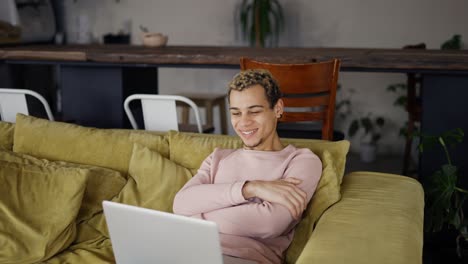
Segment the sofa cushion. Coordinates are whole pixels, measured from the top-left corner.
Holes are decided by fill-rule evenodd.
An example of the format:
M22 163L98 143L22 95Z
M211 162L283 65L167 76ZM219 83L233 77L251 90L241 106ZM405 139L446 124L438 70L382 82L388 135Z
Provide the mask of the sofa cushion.
M49 258L68 247L75 237L76 233L75 219L78 213L82 200L87 178L86 173L83 169L54 166L43 166L20 164L0 161L0 263L33 263L40 262Z
M324 150L321 157L323 170L322 171L322 175L315 192L305 211L301 220L296 227L295 234L291 243L286 253L286 263L295 263L302 252L313 231L318 220L325 211L331 206L340 201L341 197L340 190L340 184L334 170L334 161L331 154L326 150Z
M192 173L187 169L165 158L159 153L151 150L139 144L135 144L129 167L129 178L127 183L118 196L111 201L162 211L172 212L172 206L175 195L192 176ZM105 224L104 217L94 218L89 222L104 234L109 235Z
M77 164L59 161L49 161L45 159L39 159L29 155L7 151L0 151L0 160L23 164L30 164L49 167L57 167L80 168L84 170L88 177L83 202L76 220L79 222L89 219L94 215L102 211L102 201L105 200L111 199L118 194L125 184L126 182L125 178L118 172L113 170L95 166Z
M58 122L54 122L29 116L18 114L16 119L16 123L14 137L14 151L52 160L59 160L76 163L93 165L113 169L126 174L128 171L128 166L131 155L134 141L154 150L160 152L163 156L168 157L169 153L168 143L163 135L153 132L131 130L103 129L84 127L72 124Z
M13 146L13 142L14 130L15 125L12 123L4 122L0 121L0 150L12 150Z
M307 148L309 149L322 159L324 156L324 152L326 151L330 154L332 162L333 172L337 178L340 185L341 185L343 178L345 169L346 159L350 146L350 142L346 140L338 141L331 141L311 139L282 139L283 144L291 144L299 148Z
M116 263L113 252L112 245L110 239L103 236L102 235L99 239L88 241L74 245L73 245L66 250L43 263L49 264L53 264L74 263L78 264L82 263L103 264L109 264Z
M294 263L301 253L313 230L316 223L325 210L340 200L340 186L344 172L344 168L346 160L346 156L349 149L349 141L343 141L334 142L321 140L299 139L282 139L282 143L295 145L296 147L309 148L321 159L323 168L322 175L315 192L301 221L298 225L292 242L287 251L286 259L288 263ZM238 137L177 132L169 131L170 156L173 161L196 172L203 161L216 147L225 148L237 148L242 147L242 142Z
M204 159L212 153L216 147L228 149L234 149L242 147L242 141L237 137L221 135L207 134L188 133L173 131L169 131L169 138L170 154L171 160L184 167L196 172L199 168Z

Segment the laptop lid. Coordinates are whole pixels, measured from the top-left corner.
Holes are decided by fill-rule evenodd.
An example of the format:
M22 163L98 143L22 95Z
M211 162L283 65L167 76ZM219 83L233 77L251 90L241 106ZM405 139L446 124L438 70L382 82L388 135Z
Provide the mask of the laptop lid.
M179 264L195 263L218 264L223 264L218 232L216 223L168 213L108 201L104 201L103 204L105 216L109 231L115 257L118 264L135 263L164 263Z

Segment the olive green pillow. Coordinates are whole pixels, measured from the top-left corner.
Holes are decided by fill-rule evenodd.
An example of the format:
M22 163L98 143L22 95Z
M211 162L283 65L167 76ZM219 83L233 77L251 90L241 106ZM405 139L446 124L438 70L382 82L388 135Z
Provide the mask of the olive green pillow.
M118 196L111 201L162 211L172 212L173 201L176 194L193 175L189 170L163 157L160 153L152 151L146 147L139 144L134 144L132 155L129 166L129 178L127 183ZM91 219L89 223L108 237L108 232L105 224L104 217Z
M326 210L341 199L340 186L334 167L334 161L331 154L326 150L324 150L321 157L322 165L322 175L312 198L307 207L306 211L304 212L301 220L296 227L293 239L286 253L286 263L295 263L297 259L301 254L314 229L316 224L323 213Z
M347 155L349 148L349 141L343 141L334 142L321 140L299 139L282 139L283 144L291 144L298 147L311 149L322 161L322 175L315 192L301 221L298 225L292 242L286 253L286 261L289 263L294 263L301 253L313 230L317 221L326 209L340 200L341 196L340 191L340 187L343 175ZM190 169L194 172L198 169L202 162L216 147L225 148L237 148L242 147L242 142L238 137L177 132L173 131L169 132L170 152L171 160L181 165Z
M14 142L13 151L28 154L33 156L53 160L59 160L81 164L85 164L108 168L119 171L126 176L134 142L139 143L153 150L160 152L165 157L169 157L169 149L167 141L164 136L159 133L144 131L109 129L99 129L80 126L72 124L51 121L21 114L17 114L14 136Z
M0 150L12 150L13 146L13 142L14 130L15 125L12 123L4 122L0 121Z
M205 158L211 154L216 147L227 149L232 149L241 148L243 145L242 141L237 137L221 135L207 134L189 133L173 131L169 131L169 136L170 156L172 161L189 169L194 173L198 170Z
M75 219L79 210L85 189L87 177L83 169L54 166L43 166L20 164L0 161L0 263L35 263L48 259L69 246L75 237L76 233Z
M126 183L126 179L118 172L113 170L95 166L77 164L59 161L51 161L44 159L39 159L29 155L7 151L0 151L0 160L22 164L30 164L42 166L55 166L62 167L79 168L84 170L88 177L83 201L78 215L75 221L80 222L88 219L102 210L102 201L110 199L117 195Z

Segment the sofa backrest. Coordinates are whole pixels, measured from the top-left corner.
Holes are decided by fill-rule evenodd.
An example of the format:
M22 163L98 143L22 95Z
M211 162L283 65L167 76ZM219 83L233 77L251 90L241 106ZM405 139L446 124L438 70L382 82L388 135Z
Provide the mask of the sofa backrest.
M128 174L128 164L132 154L133 144L138 143L160 153L165 157L169 157L169 148L168 143L164 135L160 133L142 131L118 129L101 129L84 127L72 124L58 122L54 122L29 116L18 114L14 131L14 142L13 151L51 160L58 160L76 163L98 166L116 170L124 174Z

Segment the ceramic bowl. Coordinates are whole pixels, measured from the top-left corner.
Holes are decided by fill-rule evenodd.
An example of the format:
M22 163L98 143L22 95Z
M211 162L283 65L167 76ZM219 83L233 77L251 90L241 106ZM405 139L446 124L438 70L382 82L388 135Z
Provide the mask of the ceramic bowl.
M151 47L162 47L166 45L168 40L168 38L167 36L160 33L142 33L141 35L142 41L144 46Z

